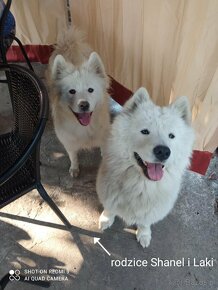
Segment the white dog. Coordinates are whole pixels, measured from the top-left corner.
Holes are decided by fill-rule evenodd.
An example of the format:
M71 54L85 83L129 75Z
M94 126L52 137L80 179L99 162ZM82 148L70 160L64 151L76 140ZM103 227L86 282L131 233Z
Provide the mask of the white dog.
M77 156L78 149L89 149L93 147L101 147L107 135L110 122L109 117L109 98L107 92L109 84L108 78L105 72L104 66L100 58L96 52L91 52L91 50L84 40L81 32L75 29L64 32L62 39L58 42L49 62L48 78L51 90L50 99L55 131L57 136L64 146L69 156L71 163L69 173L75 177L79 175L79 166Z
M99 170L97 181L97 192L100 200L104 207L104 210L100 217L99 223L99 227L103 230L109 227L113 224L115 216L119 216L129 225L137 224L137 239L143 247L148 247L151 239L151 225L163 219L170 211L173 207L179 192L182 176L189 163L194 138L194 134L190 124L191 115L187 97L179 97L175 102L167 107L162 108L157 106L151 101L147 92L144 88L140 88L126 104L122 113L118 115L113 124L111 133L108 139L104 153L105 153L102 163Z

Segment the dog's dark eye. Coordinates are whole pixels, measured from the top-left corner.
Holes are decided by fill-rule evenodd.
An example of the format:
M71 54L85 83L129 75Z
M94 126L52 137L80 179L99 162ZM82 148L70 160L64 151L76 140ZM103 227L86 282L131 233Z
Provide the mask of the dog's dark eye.
M91 93L95 90L93 88L89 88L88 91L90 93Z
M74 89L72 89L68 91L70 92L68 93L72 94L76 94L76 90Z
M175 137L175 135L171 133L170 132L169 137L170 139L174 139Z
M141 133L146 135L150 134L149 130L145 129L144 129L140 131L142 132Z

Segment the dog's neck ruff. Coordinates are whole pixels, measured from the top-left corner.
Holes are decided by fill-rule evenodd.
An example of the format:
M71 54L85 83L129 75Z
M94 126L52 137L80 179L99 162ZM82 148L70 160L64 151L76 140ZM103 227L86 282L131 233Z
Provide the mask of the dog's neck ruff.
M136 160L138 165L141 167L144 174L149 180L158 181L163 177L163 170L164 166L160 163L156 163L144 162L141 157L140 157L138 153L134 152L134 156Z

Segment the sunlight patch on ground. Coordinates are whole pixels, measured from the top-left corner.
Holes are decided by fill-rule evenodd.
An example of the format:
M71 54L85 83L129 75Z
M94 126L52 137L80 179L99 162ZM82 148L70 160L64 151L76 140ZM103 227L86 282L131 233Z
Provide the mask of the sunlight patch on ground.
M21 263L22 264L24 264L32 268L37 266L36 262L31 259L27 257L18 256L17 259L17 261Z
M136 231L133 229L128 228L124 228L123 230L128 233L134 234L135 236Z
M65 156L64 153L58 152L53 152L53 154L52 154L54 159L58 159Z

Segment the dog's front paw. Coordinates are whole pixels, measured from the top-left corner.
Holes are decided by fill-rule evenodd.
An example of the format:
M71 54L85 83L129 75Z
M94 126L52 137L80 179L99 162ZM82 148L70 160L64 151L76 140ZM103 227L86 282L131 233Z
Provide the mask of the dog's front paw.
M78 166L77 168L71 167L70 166L69 172L71 176L75 178L78 177L80 172Z
M151 237L151 230L149 229L145 229L147 230L143 229L144 230L139 229L138 229L136 233L136 237L138 242L140 243L143 248L148 247L150 245Z
M114 221L114 217L106 214L105 211L103 211L99 219L99 229L103 231L108 228L112 225Z

